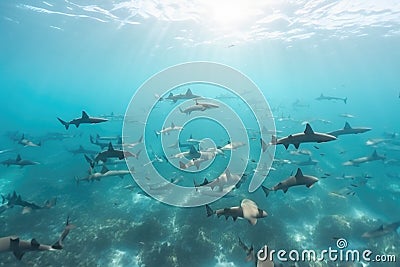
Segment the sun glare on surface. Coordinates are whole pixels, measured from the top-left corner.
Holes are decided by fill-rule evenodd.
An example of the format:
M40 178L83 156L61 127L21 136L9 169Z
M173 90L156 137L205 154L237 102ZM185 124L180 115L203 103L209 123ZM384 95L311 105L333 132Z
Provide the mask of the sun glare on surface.
M209 16L211 24L212 22L216 26L221 28L232 29L236 28L255 17L257 14L257 6L255 5L256 1L234 0L210 0L205 2L206 11Z

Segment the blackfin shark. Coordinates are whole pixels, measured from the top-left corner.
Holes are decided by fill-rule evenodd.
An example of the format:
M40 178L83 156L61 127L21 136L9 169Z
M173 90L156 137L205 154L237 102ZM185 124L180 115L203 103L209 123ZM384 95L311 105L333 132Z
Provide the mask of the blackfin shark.
M339 130L334 131L327 133L330 135L337 137L340 135L353 134L357 134L364 133L371 130L371 128L364 127L360 127L352 128L348 122L346 122L344 128Z
M53 245L49 245L41 244L34 238L30 241L21 239L17 236L9 236L0 238L0 253L5 252L12 252L17 259L21 260L23 256L26 252L35 251L54 251L63 249L62 241L66 238L70 231L74 227L69 222L69 218L67 218L67 222L65 227L62 233L57 241Z
M384 160L387 158L383 155L379 155L375 149L374 152L373 151L372 155L358 158L349 160L349 161L343 163L344 166L354 166L358 167L360 164L369 162L374 161L380 160Z
M232 217L235 222L238 218L242 218L248 220L250 224L254 225L257 223L257 219L266 217L268 215L266 211L259 209L256 203L251 200L247 199L242 199L240 206L220 209L218 210L212 210L210 206L206 205L207 216L209 217L215 214L219 217L221 216L225 216L225 218Z
M68 130L69 126L72 124L76 126L76 128L78 128L80 124L93 124L100 123L108 121L108 119L102 118L93 117L89 117L87 113L84 111L82 111L82 115L81 118L77 118L72 120L68 122L61 120L63 119L57 118L60 122L60 123L64 125L67 130Z
M367 238L375 238L379 237L392 233L396 232L397 230L400 226L400 221L389 224L385 224L387 225L382 224L379 228L369 231L365 232L362 236L362 237Z
M318 183L318 178L314 177L315 176L303 175L303 174L300 168L298 168L296 174L280 182L270 189L264 186L261 186L264 192L268 197L269 192L272 191L282 190L285 194L289 188L295 186L299 186L304 185L309 188L313 186L317 181Z
M2 164L7 166L7 167L11 165L17 165L21 167L21 168L25 166L32 165L36 165L40 164L39 162L35 162L30 160L26 160L21 158L20 154L18 154L16 158L17 159L8 159L1 162Z
M94 158L94 162L97 163L100 161L105 162L106 162L108 158L117 158L120 160L121 160L128 157L134 157L138 159L141 151L140 149L137 153L138 154L134 154L130 153L132 152L115 149L114 148L111 142L110 142L106 151L101 152Z
M170 127L166 127L164 128L160 131L156 131L156 134L157 136L161 134L168 134L166 135L170 134L170 132L176 131L180 131L184 128L180 126L177 126L172 122Z
M40 142L36 144L35 143L31 141L26 138L25 137L24 133L21 138L18 142L18 144L20 144L24 146L25 147L37 147L41 146L41 142Z
M292 134L286 137L278 139L273 135L272 138L271 144L275 145L282 144L287 149L291 143L292 144L293 144L296 149L298 149L300 144L302 143L311 142L315 142L319 143L323 142L327 142L331 141L336 140L336 137L325 133L314 132L310 125L307 122L306 126L305 131L301 133Z
M346 105L347 103L347 97L344 98L331 96L326 96L321 93L321 95L315 99L318 100L338 100L343 101Z
M83 154L96 154L99 152L97 151L86 149L81 145L76 149L68 150L70 152L74 154L72 155Z
M183 100L192 99L200 97L201 96L196 95L192 93L191 89L187 89L186 93L184 94L179 94L175 95L172 93L171 93L164 99L169 100L170 100L174 102L175 103L179 100Z

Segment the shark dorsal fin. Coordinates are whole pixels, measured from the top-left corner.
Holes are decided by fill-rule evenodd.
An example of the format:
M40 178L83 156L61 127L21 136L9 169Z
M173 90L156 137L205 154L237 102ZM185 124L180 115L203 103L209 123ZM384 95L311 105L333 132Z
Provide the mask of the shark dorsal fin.
M295 176L296 178L303 177L303 174L300 168L298 168L296 173Z
M113 151L114 150L113 146L111 142L109 142L108 149L108 151Z
M84 111L82 111L82 118L84 119L88 119L89 118L88 114Z
M230 180L231 178L231 174L229 169L226 169L225 172L227 179Z
M172 121L171 123L171 127L172 129L175 128L175 125Z
M192 146L191 144L190 148L190 152L188 153L193 154L197 154L198 152L193 144Z
M36 248L37 248L41 245L40 244L34 237L31 241L31 247Z
M84 149L82 145L79 145L79 149L82 150Z
M309 123L307 123L306 126L304 133L307 135L308 134L313 134L314 132Z
M378 157L377 151L375 149L373 153L372 154L373 159L374 158Z
M352 128L348 122L346 122L344 128L345 129L352 129Z
M324 97L323 93L321 93L320 97Z
M194 95L193 94L192 92L191 89L187 89L186 94L188 96Z
M102 175L103 174L109 171L109 170L104 163L101 171Z
M20 140L24 140L25 138L23 133Z
M171 93L170 92L169 97L173 97L173 93Z
M379 226L381 227L378 228L379 231L383 231L384 229L384 225L383 224Z
M20 240L19 237L14 237L16 238L11 237L10 240L10 248L13 252L14 251L19 249L19 244Z
M193 139L192 134L190 134L190 138L188 139Z
M17 163L18 162L21 161L21 157L19 153L16 158Z

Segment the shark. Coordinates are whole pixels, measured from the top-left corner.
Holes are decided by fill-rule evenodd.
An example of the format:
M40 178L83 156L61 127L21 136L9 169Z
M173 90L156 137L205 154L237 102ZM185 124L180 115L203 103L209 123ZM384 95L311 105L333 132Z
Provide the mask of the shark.
M268 196L269 192L274 191L281 190L285 193L287 192L290 187L304 185L309 188L313 186L319 180L316 177L307 175L303 175L302 170L298 167L296 174L280 182L270 189L264 186L262 186L262 188L266 196Z
M142 143L143 141L143 134L136 142L132 143L125 143L124 142L123 147L132 148L133 148L138 145Z
M96 134L96 139L99 140L109 141L120 140L121 138L121 136L101 136L98 134Z
M343 101L346 105L347 103L347 97L344 98L331 96L326 96L321 93L321 95L315 99L318 100L338 100Z
M400 221L385 225L383 224L381 225L376 229L368 231L362 234L362 237L367 238L375 238L383 236L397 231L397 230L400 226Z
M241 248L245 251L246 255L246 261L249 262L254 262L256 260L254 250L254 248L252 244L250 247L243 243L239 236L239 244L240 248Z
M236 150L238 148L242 147L246 145L246 143L242 142L234 142L228 141L227 144L221 147L218 147L218 149L220 149L224 151L229 150Z
M191 160L194 159L199 158L201 157L201 153L198 151L194 145L191 145L189 151L181 152L174 155L173 154L173 158L186 158Z
M231 174L229 170L227 169L226 168L225 172L212 181L208 181L207 179L204 179L203 183L199 184L198 184L194 181L195 188L197 189L201 186L204 187L206 186L211 188L212 191L216 187L218 187L218 190L221 191L223 190L225 186L231 187L236 185L241 179L241 177L240 176L235 174Z
M72 153L74 154L72 155L83 154L96 154L99 152L97 151L86 149L81 145L76 149L71 150L67 150Z
M122 178L126 175L129 175L131 171L127 170L110 170L105 166L107 165L103 165L102 170L99 172L93 172L93 168L89 168L88 175L84 177L80 178L76 177L75 179L77 184L79 184L80 181L87 181L87 182L99 181L104 178L109 177L120 176L118 177Z
M240 206L234 207L230 207L216 210L212 210L209 205L205 205L208 217L209 217L215 214L219 217L221 216L225 216L225 218L232 217L235 222L238 218L247 219L250 224L255 225L258 219L266 217L268 215L266 211L259 209L256 203L249 199L243 199L240 204Z
M179 100L183 100L192 99L200 97L201 96L196 95L192 93L191 89L187 89L186 93L184 94L179 94L175 95L172 93L171 93L164 99L169 100L170 100L174 102L175 103Z
M371 130L371 128L363 127L352 128L348 122L346 122L344 128L339 130L334 131L327 133L330 135L337 137L340 135L353 134L357 134L364 133Z
M300 133L292 134L286 137L278 139L273 135L272 136L271 144L275 145L282 144L287 149L291 143L292 144L293 144L296 149L298 149L301 143L314 142L320 143L325 142L336 140L336 137L325 133L314 132L311 126L307 122L304 132Z
M196 105L198 105L204 107L206 109L220 108L219 107L219 105L213 103L207 102L200 102L196 101Z
M179 109L181 113L185 113L186 115L190 115L192 112L197 111L205 111L207 108L203 106L195 104L195 105L190 106L182 110L179 106Z
M43 206L40 206L32 202L29 202L22 199L21 195L18 195L14 190L12 194L8 193L10 194L5 195L7 196L1 195L2 199L2 204L4 204L1 212L0 213L5 211L5 210L9 208L13 208L15 206L19 206L23 207L23 209L22 213L24 214L30 212L31 210L46 209L52 208L52 207L56 205L56 203L57 199L55 198L49 199L51 200L46 200Z
M134 154L128 151L126 151L115 149L114 148L111 142L109 142L108 149L97 154L93 161L96 163L100 162L98 161L106 162L108 158L117 158L121 160L128 157L135 157L137 160L139 157L139 155L141 151L140 149L136 154Z
M374 152L369 156L362 157L354 159L352 159L343 163L344 166L354 166L358 167L360 164L369 162L374 161L380 160L384 160L387 158L383 155L379 155L375 149Z
M55 251L63 249L62 241L66 238L70 231L74 226L69 223L69 216L67 219L66 225L58 240L52 245L41 244L34 238L29 241L20 239L20 237L16 236L12 236L0 237L0 253L5 252L12 252L17 259L21 260L23 256L26 252L35 251Z
M295 161L291 162L299 166L307 166L319 164L317 163L320 161L314 160L310 157L309 156L308 160L304 161Z
M37 147L41 146L41 142L40 142L36 144L33 142L27 139L23 133L22 136L20 140L19 139L18 144L20 144L24 146L25 147Z
M201 163L208 161L216 157L216 155L220 154L219 149L215 150L209 151L199 151L200 155L200 157L191 159L190 161L186 163L186 164L181 161L179 161L180 168L182 169L186 169L195 165L198 170L200 167Z
M266 255L266 253L269 254L268 246L266 245L264 245L264 247L258 251L257 256L255 261L256 267L274 267L275 265L273 261L273 259L271 259L271 255Z
M17 165L21 167L22 169L24 166L33 165L37 165L41 163L29 160L23 159L22 159L19 153L15 159L8 159L1 162L2 164L7 166L8 168L11 165Z
M107 147L108 147L109 143L110 142L101 142L93 137L94 136L90 135L90 142L95 145L99 146L102 150L103 149Z
M78 128L80 124L95 124L104 122L108 121L108 119L95 117L89 117L87 113L84 111L82 111L82 115L81 118L77 118L67 122L63 120L58 117L57 118L60 122L61 124L65 126L66 130L68 130L70 125L72 124L76 126L76 128Z
M184 128L180 126L176 126L173 122L171 122L171 126L170 127L166 127L161 130L162 131L157 131L155 132L157 136L163 134L167 134L167 135L171 133L169 132L176 131L180 131Z

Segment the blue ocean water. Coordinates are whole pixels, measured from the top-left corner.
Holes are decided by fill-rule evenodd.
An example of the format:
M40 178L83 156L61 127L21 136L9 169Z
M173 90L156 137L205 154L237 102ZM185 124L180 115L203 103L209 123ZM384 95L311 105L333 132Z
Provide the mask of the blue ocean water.
M395 1L254 1L247 3L240 1L5 1L0 2L0 74L0 109L2 126L0 161L20 157L41 163L34 166L0 166L0 193L5 196L15 190L25 200L41 205L50 198L57 197L57 204L49 209L34 210L24 214L19 206L7 208L0 216L2 228L0 236L18 235L23 239L52 244L62 232L67 215L75 227L65 240L63 250L52 252L29 252L19 261L10 253L0 253L0 263L6 266L254 266L254 262L245 262L246 254L238 245L238 236L248 245L253 244L256 250L265 244L274 249L324 249L336 246L337 238L345 238L352 249L370 249L376 254L393 254L399 258L399 240L396 231L374 238L363 238L363 233L399 220L400 147L398 114L400 102L399 70L400 55L399 46L400 4ZM299 150L277 144L272 168L263 184L269 188L296 172L299 163L310 158L319 161L316 165L300 166L304 173L320 179L314 186L290 188L287 193L271 192L267 198L261 188L250 194L247 189L260 150L259 137L270 143L270 136L249 131L248 147L252 147L246 171L250 177L227 197L210 204L214 209L236 206L246 197L254 201L269 214L252 226L245 220L207 218L205 207L179 208L161 203L147 196L137 186L131 191L123 187L136 184L130 175L77 184L75 179L87 176L89 166L83 155L69 152L81 146L99 152L103 149L90 142L90 136L121 136L123 126L129 118L110 116L108 122L65 129L56 119L70 120L80 117L82 110L93 116L124 115L134 94L150 77L171 66L191 61L208 61L227 65L245 74L260 88L271 108L278 137L303 132L308 121L317 132L328 132L342 128L347 120L353 127L368 127L373 130L357 135L343 135L333 142L301 144ZM152 97L156 106L146 122L146 110L137 109L140 124L146 123L145 145L139 144L131 149L135 154L141 149L141 158L127 160L137 169L146 164L143 155L147 153L154 166L169 179L179 178L177 185L188 186L218 177L230 157L217 157L212 165L200 173L188 174L169 163L178 164L179 160L170 158L180 150L160 147L160 137L172 146L177 140L169 136L160 136L154 133L171 122L164 116L179 105L165 99L167 95ZM179 141L184 142L192 134L194 138L212 138L217 146L225 146L228 138L222 127L203 121L199 126L194 123L183 128ZM254 117L238 95L219 100L231 107L250 128L254 127ZM221 88L195 83L176 87L172 92L176 94L184 93L190 87L194 94L215 98L225 93ZM375 150L386 159L350 166L343 165L346 161L371 155ZM298 262L296 266L350 266L335 262ZM25 147L17 143L23 135L41 147ZM126 163L107 163L107 168L115 170L127 169ZM342 100L316 100L321 94L347 99L346 103ZM132 131L126 140L134 143L143 133ZM189 119L202 112L191 115L179 114L179 119ZM378 263L362 261L363 266L382 266ZM215 109L203 112L211 117L220 111ZM290 266L294 264L276 261L276 265ZM251 93L240 97L251 99ZM400 266L398 262L384 266ZM152 178L142 174L150 183Z

